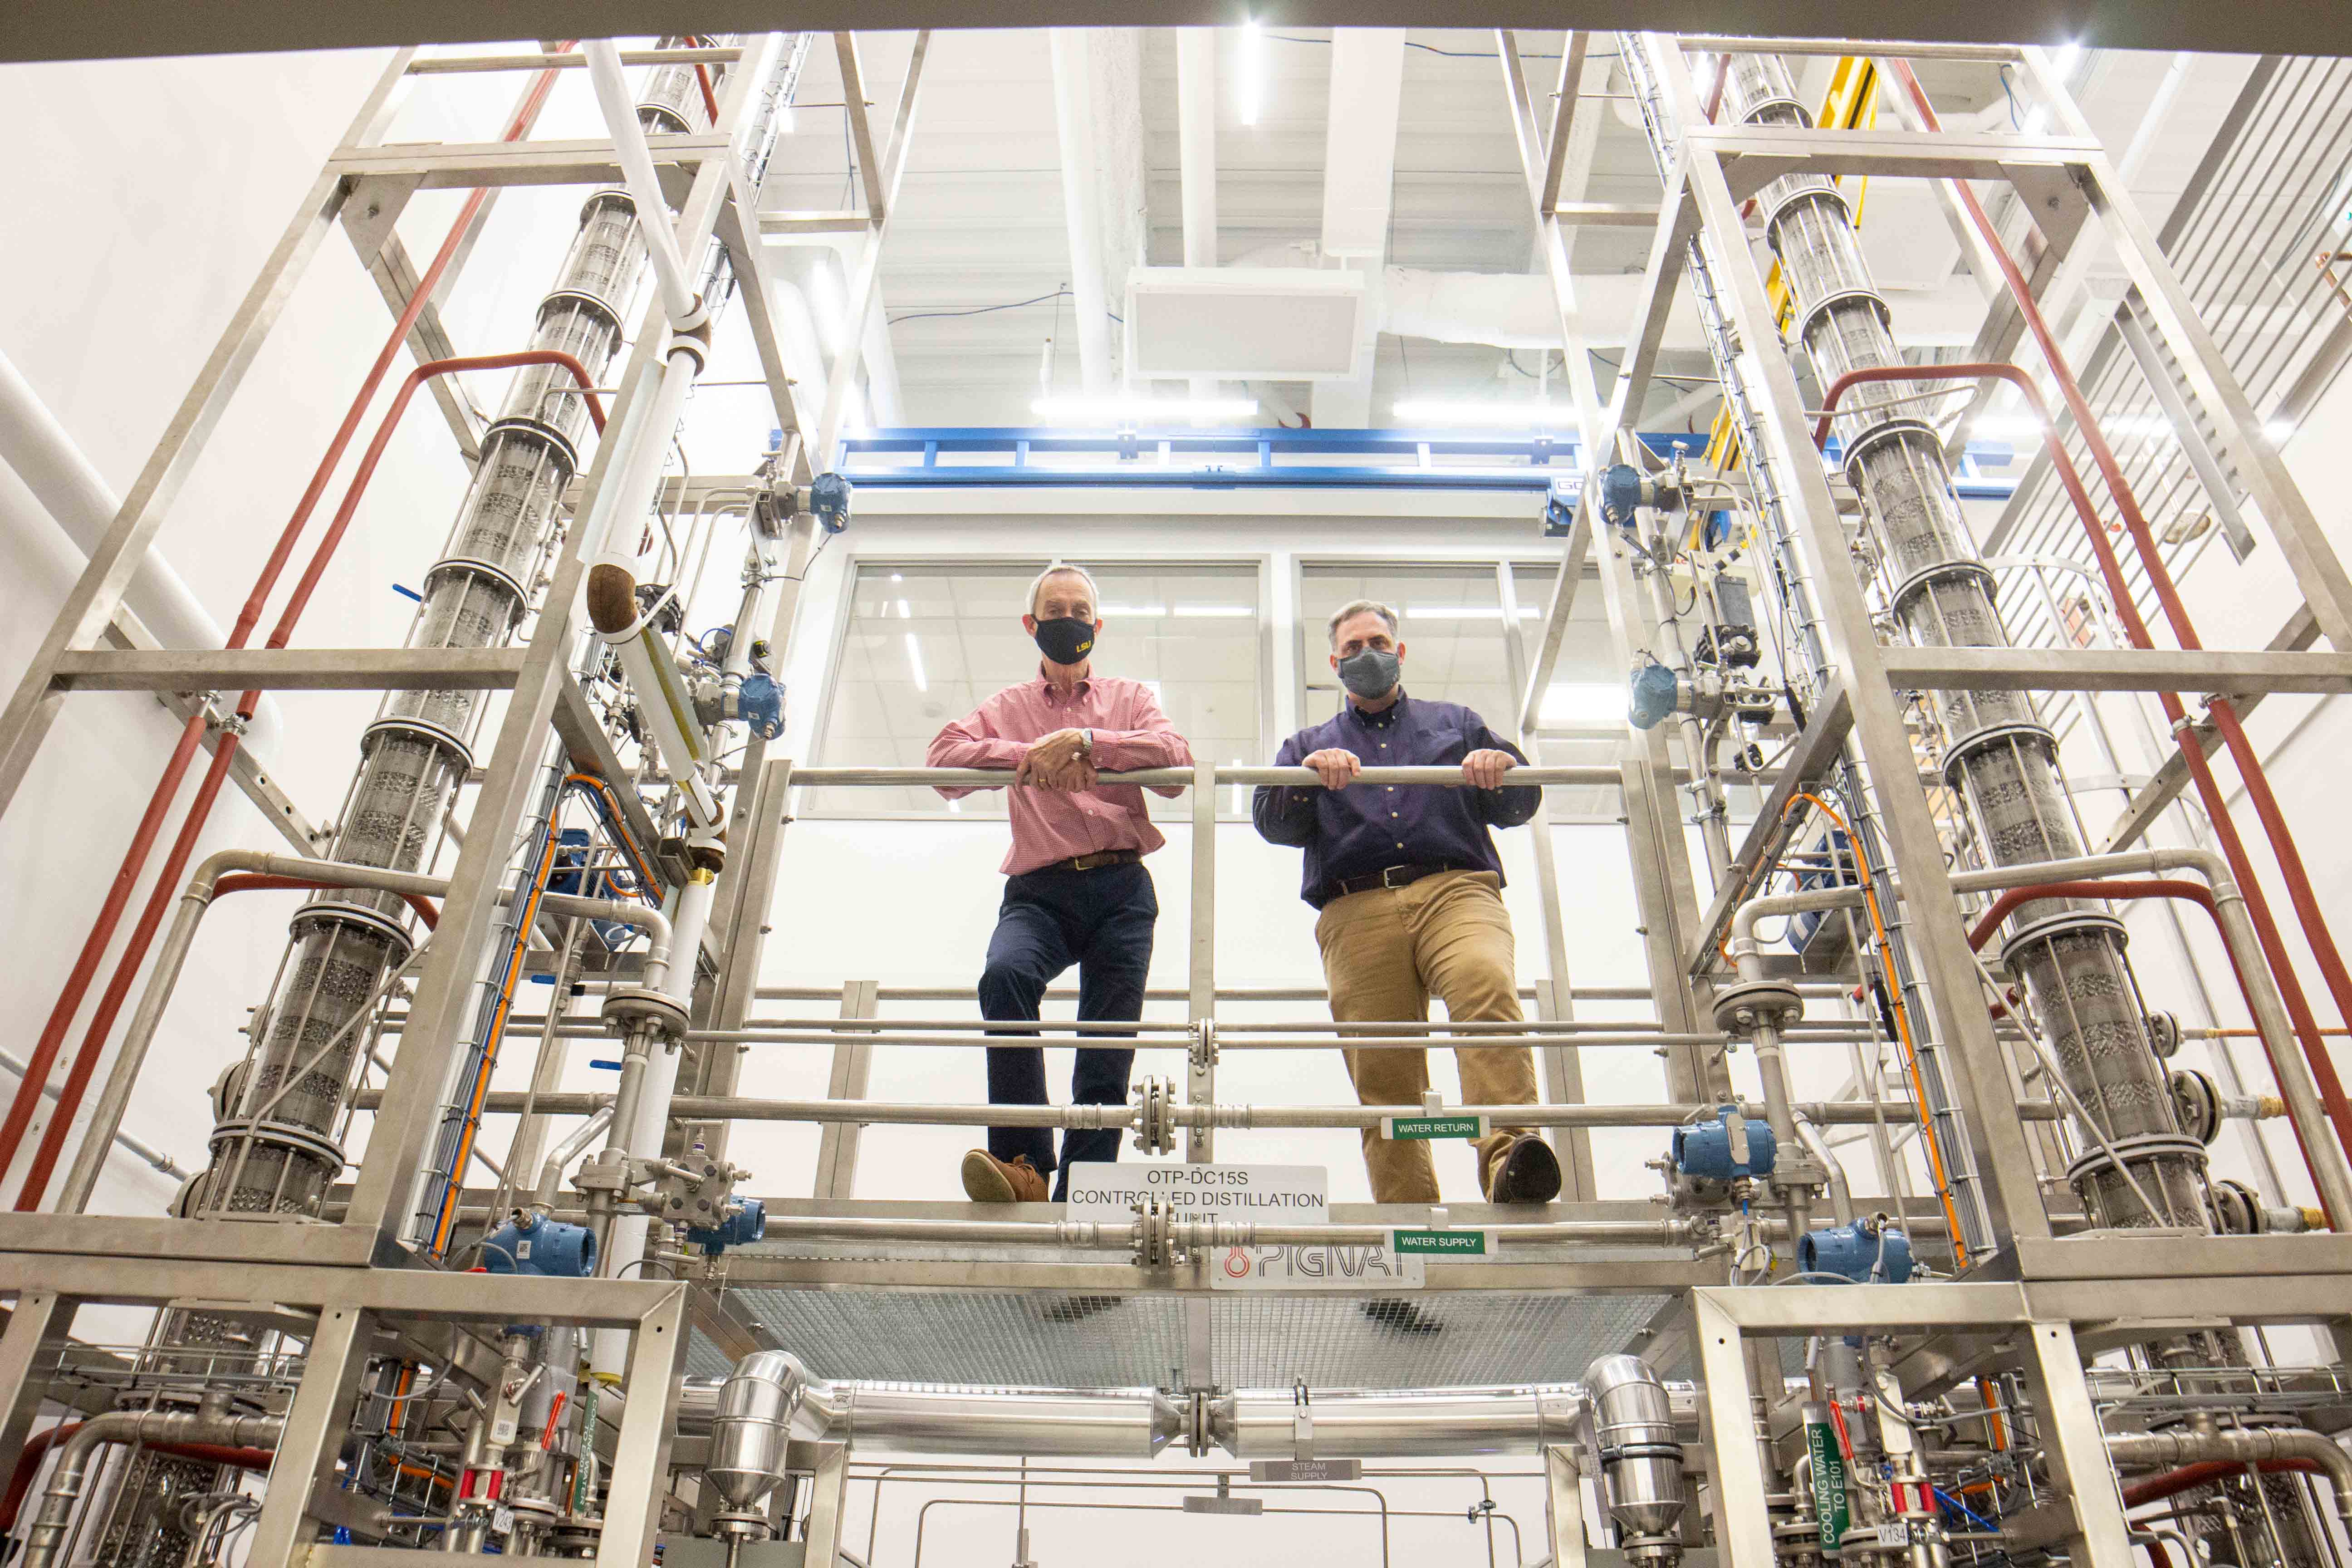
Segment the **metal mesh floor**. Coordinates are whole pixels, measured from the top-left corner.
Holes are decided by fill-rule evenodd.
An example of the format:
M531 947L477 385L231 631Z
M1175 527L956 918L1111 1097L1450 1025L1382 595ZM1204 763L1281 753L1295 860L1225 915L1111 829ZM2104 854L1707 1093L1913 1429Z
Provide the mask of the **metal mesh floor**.
M796 1289L754 1287L733 1292L740 1308L824 1378L1054 1388L1181 1385L1185 1306L1176 1296L1086 1296L1062 1292ZM1286 1387L1297 1378L1317 1388L1418 1388L1573 1382L1597 1355L1622 1350L1666 1300L1664 1296L1476 1291L1420 1297L1407 1323L1374 1321L1355 1297L1223 1296L1210 1300L1213 1365L1216 1383L1226 1387ZM724 1375L730 1363L715 1346L697 1336L688 1350L688 1371L698 1376Z

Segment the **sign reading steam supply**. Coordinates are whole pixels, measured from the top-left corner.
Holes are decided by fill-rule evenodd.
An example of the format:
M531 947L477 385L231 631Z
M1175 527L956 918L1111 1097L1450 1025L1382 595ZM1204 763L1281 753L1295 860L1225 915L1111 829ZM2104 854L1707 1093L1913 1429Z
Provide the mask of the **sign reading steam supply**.
M1159 1203L1174 1217L1217 1219L1287 1226L1328 1224L1327 1169L1311 1166L1255 1166L1169 1163L1081 1163L1071 1165L1066 1220L1079 1223L1125 1224L1132 1218L1132 1211L1148 1201Z

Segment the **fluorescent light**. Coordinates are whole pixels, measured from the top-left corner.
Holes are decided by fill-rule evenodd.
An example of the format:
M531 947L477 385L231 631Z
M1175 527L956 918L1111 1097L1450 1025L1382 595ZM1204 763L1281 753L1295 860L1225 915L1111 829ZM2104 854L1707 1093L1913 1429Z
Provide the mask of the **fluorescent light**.
M1033 412L1041 419L1056 425L1173 425L1249 418L1259 412L1257 400L1246 398L1217 399L1091 398L1040 397L1033 402Z
M1097 614L1104 618L1158 617L1169 614L1167 605L1104 605L1098 607Z
M1546 689L1539 712L1539 723L1547 725L1621 724L1625 721L1628 697L1623 688L1605 683L1558 683Z
M1237 116L1244 126L1255 126L1258 121L1264 85L1264 39L1260 26L1255 18L1245 18L1241 26L1237 78Z
M1172 607L1172 615L1181 618L1234 617L1247 617L1255 613L1252 606L1236 605L1180 605Z
M897 607L900 619L911 619L911 611L909 602L902 598L897 601Z
M1392 418L1403 425L1439 426L1492 426L1553 429L1572 426L1576 418L1571 409L1545 403L1522 403L1494 401L1463 402L1409 400L1392 405Z
M2063 80L2071 75L2081 57L2082 49L2078 41L2069 40L2053 51L2051 61L2053 71Z
M917 635L910 632L905 635L905 642L913 681L919 691L928 691L928 683Z
M2274 446L2283 445L2294 436L2297 427L2293 422L2284 420L2273 420L2264 423L2263 433Z
M898 573L892 573L889 577L889 581L893 584L898 584L903 582L903 574Z

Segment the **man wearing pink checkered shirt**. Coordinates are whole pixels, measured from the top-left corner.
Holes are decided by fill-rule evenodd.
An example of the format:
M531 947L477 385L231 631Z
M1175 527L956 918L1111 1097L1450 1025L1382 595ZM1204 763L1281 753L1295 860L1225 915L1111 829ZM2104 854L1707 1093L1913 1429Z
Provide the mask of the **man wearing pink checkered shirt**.
M1042 651L1038 678L1005 689L939 732L928 751L929 767L1003 769L1012 773L1011 848L1003 865L1008 879L978 990L984 1019L1035 1022L1047 984L1076 963L1081 979L1077 1016L1081 1021L1130 1022L1139 1018L1159 909L1144 857L1163 847L1138 786L1101 783L1099 773L1192 765L1192 753L1143 682L1093 674L1090 657L1102 625L1095 583L1085 570L1056 562L1032 584L1023 624ZM969 1151L961 1168L964 1188L974 1202L1045 1202L1047 1175L1058 1169L1051 1132L1045 1128L991 1128L986 1148ZM991 1104L1048 1104L1042 1047L1032 1044L988 1048L988 1081ZM1099 1044L1076 1049L1073 1103L1126 1104L1133 1049ZM1122 1140L1118 1128L1066 1131L1054 1199L1066 1199L1071 1163L1116 1161ZM970 789L940 787L950 799ZM1034 1036L1034 1028L990 1032ZM1089 1035L1095 1042L1129 1036Z

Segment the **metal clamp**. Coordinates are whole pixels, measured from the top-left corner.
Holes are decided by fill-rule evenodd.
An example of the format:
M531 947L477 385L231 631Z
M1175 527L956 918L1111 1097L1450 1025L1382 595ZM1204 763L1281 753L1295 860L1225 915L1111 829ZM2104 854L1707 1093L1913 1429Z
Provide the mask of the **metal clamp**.
M1143 1268L1171 1268L1179 1259L1178 1250L1171 1230L1171 1215L1165 1205L1154 1196L1135 1208L1137 1217L1131 1232L1135 1264Z
M1801 1020L1803 1015L1803 998L1791 984L1771 980L1755 980L1727 986L1714 999L1713 1016L1717 1028L1745 1038L1759 1026L1785 1027Z
M1188 1054L1191 1067L1197 1070L1204 1070L1217 1064L1219 1054L1216 1025L1213 1019L1203 1018L1192 1022L1188 1027L1190 1037Z
M1179 1134L1179 1119L1174 1113L1178 1101L1173 1079L1147 1077L1136 1084L1138 1117L1135 1147L1142 1152L1162 1154L1175 1152Z
M1292 1430L1294 1458L1301 1462L1313 1460L1313 1424L1310 1390L1303 1379L1295 1379L1293 1388L1294 1406Z

